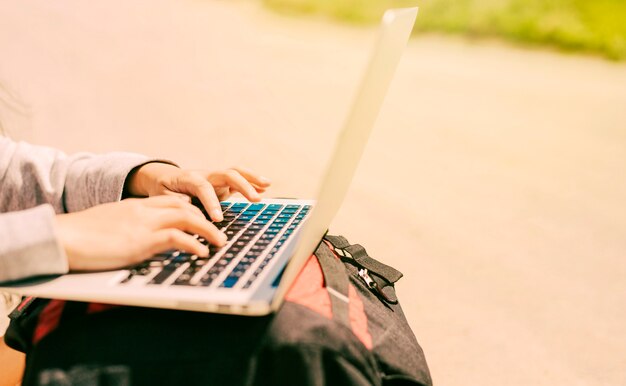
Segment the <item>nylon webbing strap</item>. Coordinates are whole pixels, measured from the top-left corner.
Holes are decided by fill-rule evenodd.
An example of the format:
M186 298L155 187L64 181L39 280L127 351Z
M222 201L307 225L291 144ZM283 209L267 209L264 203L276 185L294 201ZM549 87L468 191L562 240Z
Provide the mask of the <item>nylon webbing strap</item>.
M333 246L335 248L344 249L351 245L350 244L346 238L342 236L336 236L328 235L328 233L325 237L326 240L330 242Z
M349 253L352 258L361 266L378 275L386 279L390 283L396 283L403 275L401 272L370 257L364 247L358 244L352 245L342 236L328 236L324 237L332 244L334 248L343 250Z
M390 266L383 264L369 256L366 251L361 245L356 244L345 248L345 249L353 258L358 263L369 270L383 277L391 283L397 282L403 275L401 272Z
M349 297L348 293L349 287L349 280L342 262L338 259L334 255L326 244L322 241L315 253L319 262L324 276L325 284L330 296L333 318L335 320L350 328L349 309Z

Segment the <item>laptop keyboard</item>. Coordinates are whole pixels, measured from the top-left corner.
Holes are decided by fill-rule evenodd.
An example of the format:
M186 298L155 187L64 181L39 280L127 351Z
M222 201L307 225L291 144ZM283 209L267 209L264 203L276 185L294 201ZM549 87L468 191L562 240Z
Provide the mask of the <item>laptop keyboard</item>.
M207 286L226 289L233 288L250 288L279 251L293 232L297 230L310 211L310 205L253 203L241 202L221 202L224 220L213 224L226 234L228 240L225 246L220 248L209 244L204 238L196 236L199 241L209 247L209 257L202 257L176 250L157 255L130 269L130 273L121 283L128 283L137 278L143 278L146 285Z

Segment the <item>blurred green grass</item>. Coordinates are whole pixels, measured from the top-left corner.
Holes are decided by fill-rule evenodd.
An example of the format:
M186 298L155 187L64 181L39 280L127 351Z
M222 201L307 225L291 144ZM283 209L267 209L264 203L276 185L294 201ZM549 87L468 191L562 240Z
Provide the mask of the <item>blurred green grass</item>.
M420 1L410 0L261 0L270 8L284 13L325 15L335 19L357 23L369 23L377 21L386 8L419 5L420 13L415 32L430 31L458 34L474 37L497 37L526 44L546 45L569 51L580 51L596 53L614 60L626 60L626 0L620 0L424 0Z

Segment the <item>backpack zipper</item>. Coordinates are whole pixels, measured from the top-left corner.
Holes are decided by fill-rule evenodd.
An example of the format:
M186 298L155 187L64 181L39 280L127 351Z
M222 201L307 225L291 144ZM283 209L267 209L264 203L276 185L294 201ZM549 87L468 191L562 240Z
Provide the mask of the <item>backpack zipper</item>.
M395 302L391 299L383 292L375 281L370 277L369 272L366 268L362 268L358 270L358 274L368 287L370 289L378 296L385 300L388 303L395 304Z

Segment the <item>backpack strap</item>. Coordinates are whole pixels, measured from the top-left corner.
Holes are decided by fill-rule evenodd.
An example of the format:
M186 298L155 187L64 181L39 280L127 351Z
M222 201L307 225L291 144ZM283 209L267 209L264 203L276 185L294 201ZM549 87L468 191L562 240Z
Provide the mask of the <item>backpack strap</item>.
M357 264L382 277L390 283L396 283L403 275L401 272L392 267L382 263L370 257L364 247L358 244L350 244L344 236L326 236L326 238L333 246L338 254L343 257L352 258Z
M315 253L321 267L324 278L326 288L330 296L333 319L342 324L350 328L349 307L349 279L347 275L343 264L330 249L326 243L321 242Z
M364 247L358 244L351 245L343 236L327 236L325 238L333 247L336 254L341 257L343 261L356 265L358 269L358 274L373 293L386 303L391 304L397 304L398 300L394 293L388 289L404 275L401 272L392 267L382 263L370 257Z
M351 245L345 237L341 236L336 236L325 234L324 239L331 243L332 246L336 249L344 249L350 246Z

